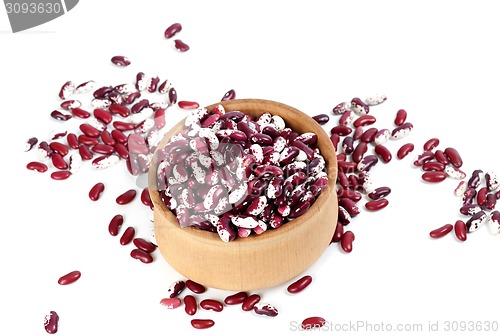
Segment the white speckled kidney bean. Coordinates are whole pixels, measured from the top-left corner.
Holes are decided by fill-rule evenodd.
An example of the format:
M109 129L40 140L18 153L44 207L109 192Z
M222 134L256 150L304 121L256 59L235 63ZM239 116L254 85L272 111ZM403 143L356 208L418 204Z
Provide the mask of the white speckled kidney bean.
M94 98L91 102L91 106L92 104L93 108L100 108L104 109L110 107L112 103L112 101L106 98Z
M286 126L285 122L281 116L275 115L273 117L272 115L271 121L275 126L276 130L281 131L279 130L283 130Z
M463 179L466 177L466 173L459 169L453 166L447 166L446 168L445 166L444 172L450 177L456 179Z
M93 90L94 90L96 85L94 81L90 80L90 81L85 82L78 85L75 90L75 93L82 94L89 92Z
M75 86L73 82L71 81L66 81L62 86L59 92L59 97L64 100L68 99L75 91Z
M387 142L391 136L391 132L387 129L380 129L375 135L373 139L373 142L377 145L381 145Z
M181 304L181 299L176 297L171 297L173 298L165 298L161 299L160 304L168 309L173 309L178 308Z
M181 280L179 280L172 283L167 290L167 297L170 298L174 298L178 296L185 288L185 282Z
M488 216L488 226L489 230L492 234L496 235L500 233L500 212L498 211L492 211Z
M105 156L101 156L96 158L92 161L92 166L97 169L103 169L108 168L118 163L120 159L118 156L114 155L109 155Z
M350 104L347 102L341 102L332 109L332 113L338 115L343 114L347 111L350 110Z
M232 217L231 216L231 221L235 226L248 229L252 229L258 226L258 222L254 217L246 215L236 215Z
M386 101L387 100L387 96L386 95L378 94L376 95L370 96L365 99L366 104L369 106L373 106L378 105Z
M473 232L477 230L485 223L488 218L487 214L483 211L481 211L472 215L472 217L466 222L467 232Z
M49 334L53 334L57 333L58 329L59 316L58 315L55 311L51 311L45 316L44 321L44 325L45 331Z
M402 125L398 126L392 130L391 137L394 139L400 139L409 135L413 128L413 126L411 123L407 122L408 123L403 123Z
M254 305L253 309L256 314L263 315L271 317L274 317L278 315L278 311L276 307L270 304L266 303L259 302Z
M356 116L356 115L353 111L349 110L348 110L344 112L340 118L339 117L338 124L341 126L347 126L352 123L352 122Z
M498 189L500 185L500 181L496 173L490 171L488 172L487 172L485 176L486 184L489 190L490 191L494 191Z
M369 113L369 106L363 102L360 98L359 98L356 97L351 100L351 109L357 114L361 115L365 115Z
M373 155L367 155L366 157L365 155L357 165L357 170L360 172L366 172L370 171L372 167L376 165L378 163L378 159L377 156Z
M460 181L456 188L455 188L454 192L455 196L463 196L464 192L466 191L468 187L466 182L464 181Z

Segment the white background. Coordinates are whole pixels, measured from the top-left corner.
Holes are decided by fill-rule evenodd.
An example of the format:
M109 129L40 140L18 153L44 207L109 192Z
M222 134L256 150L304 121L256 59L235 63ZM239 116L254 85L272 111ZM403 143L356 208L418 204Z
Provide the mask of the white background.
M0 303L2 307L1 334L44 334L43 317L50 309L60 313L59 334L195 334L183 309L167 310L159 304L171 282L181 277L155 252L156 261L148 266L128 257L133 245L124 247L107 233L108 222L117 212L125 215L125 225L134 225L142 237L147 233L149 210L137 199L125 209L114 203L115 196L136 185L122 163L107 171L95 171L88 164L67 181L53 182L48 175L26 170L26 163L37 158L36 152L23 153L23 142L32 135L42 139L61 125L48 116L59 105L58 90L67 79L79 83L92 79L103 85L133 82L138 70L174 82L180 100L197 100L202 106L218 101L227 90L234 88L238 98L263 98L283 102L312 115L331 112L336 103L376 93L388 94L388 102L371 110L379 121L376 126L390 128L397 109L406 108L415 131L407 138L387 144L394 153L404 142L414 142L417 150L404 160L377 166L372 174L377 186L391 186L390 206L378 213L363 212L347 227L357 234L353 253L345 254L335 244L306 272L314 277L313 285L297 296L287 295L285 285L257 292L281 311L278 317L272 319L242 312L239 307L229 306L221 313L198 311L196 318L213 318L217 324L205 334L252 333L291 333L289 324L317 314L334 323L365 321L375 324L421 323L426 331L429 322L462 321L499 321L498 304L500 297L498 270L499 237L491 235L485 227L468 236L466 243L459 243L452 234L440 240L430 240L428 231L459 219L459 199L452 194L458 181L450 180L431 186L420 181L420 171L411 167L411 160L429 137L439 136L442 150L451 145L461 152L468 175L476 168L500 171L498 159L498 79L500 75L498 37L500 26L494 1L314 1L256 1L240 3L229 1L81 1L74 9L58 19L25 32L12 34L5 11L0 8L0 85L2 125L1 139L3 184ZM174 22L182 22L183 30L178 36L192 47L187 53L179 54L163 36L164 29ZM97 181L104 181L107 187L99 203L88 201L87 192ZM69 286L59 286L56 279L74 269L82 271L82 279ZM119 69L108 60L118 54L129 56L133 65ZM168 128L187 113L173 107L167 112ZM203 296L223 299L229 293L211 289ZM333 117L324 129L328 131L338 120Z

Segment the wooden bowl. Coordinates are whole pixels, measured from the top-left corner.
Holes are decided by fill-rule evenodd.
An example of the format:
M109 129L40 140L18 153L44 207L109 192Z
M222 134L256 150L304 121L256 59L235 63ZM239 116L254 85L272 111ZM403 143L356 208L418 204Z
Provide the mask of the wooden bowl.
M157 191L156 172L157 163L153 157L148 178L149 189L154 206L154 218L155 234L160 252L169 264L178 272L187 278L213 288L236 291L245 291L271 287L285 282L302 273L318 259L329 245L337 223L338 205L335 187L337 175L337 165L336 154L328 135L324 131L312 118L294 108L278 102L254 99L241 99L220 102L227 110L239 110L256 118L265 112L281 116L289 127L300 133L313 132L318 136L317 144L325 160L329 183L315 202L304 214L276 229L270 229L260 235L251 235L246 238L237 238L230 242L223 242L216 233L202 230L192 227L181 228L176 221L174 214L166 208ZM181 131L184 127L184 119L167 132L157 148L165 146L171 136ZM206 107L210 112L219 103Z

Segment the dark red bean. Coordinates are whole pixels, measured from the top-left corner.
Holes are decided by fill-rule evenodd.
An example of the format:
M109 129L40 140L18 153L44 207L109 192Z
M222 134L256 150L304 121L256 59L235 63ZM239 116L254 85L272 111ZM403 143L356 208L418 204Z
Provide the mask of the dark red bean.
M355 191L358 190L359 184L359 180L357 176L353 174L352 174L348 176L350 186L349 187L353 190ZM360 197L361 199L361 195L360 193Z
M168 99L170 104L172 105L176 103L177 101L177 93L174 87L171 87L168 92Z
M400 126L405 123L407 117L407 113L404 109L400 109L396 114L395 121L394 119L394 123L396 126Z
M180 52L185 52L189 50L189 45L188 45L181 40L180 39L176 39L175 41L174 39L174 45L176 49Z
M364 142L359 142L358 144L352 153L351 157L353 162L359 163L365 154L368 150L368 143Z
M93 113L95 118L106 124L108 124L112 121L113 117L111 113L103 109L96 108L98 109L94 109ZM116 106L114 105L113 105L109 107L112 108L117 108L112 106Z
M106 130L103 130L100 135L102 142L106 145L114 146L116 143L116 142L112 137L110 133Z
M153 206L149 192L148 188L144 188L141 193L141 202L146 206L151 207Z
M179 23L174 23L167 28L164 33L165 38L170 39L182 30L182 25Z
M130 255L131 257L140 261L147 264L153 262L153 257L147 252L141 249L133 249L130 253Z
M99 144L99 140L98 138L90 137L86 135L79 135L78 138L77 137L79 143L81 144L90 145L88 146Z
M63 276L58 279L58 284L63 285L67 285L73 283L78 280L81 276L81 272L79 271L73 271Z
M124 131L128 130L132 130L135 128L135 124L130 122L116 121L114 121L113 124L113 126L118 130Z
M341 188L337 190L338 197L341 198L346 198L351 200L354 202L358 202L362 197L361 193L358 192L350 189Z
M422 167L423 170L426 171L444 171L446 166L442 163L437 161L429 161L425 163L424 163Z
M54 141L49 144L49 148L55 152L60 154L62 156L66 156L69 152L69 147L59 142Z
M79 148L79 144L77 136L73 133L69 133L67 136L67 140L68 146L72 148L73 149L77 149Z
M341 206L346 209L351 217L354 217L360 213L359 207L358 207L354 201L348 198L340 198L338 202L340 206Z
M151 242L146 240L143 238L134 238L132 242L137 248L142 250L148 253L151 253L155 251L156 249L156 245Z
M429 171L431 172L426 172L422 174L422 179L427 182L434 183L441 182L445 180L447 176L447 175L445 172L441 171Z
M242 310L246 311L250 311L254 309L252 308L259 302L261 298L260 295L256 294L252 294L245 299L242 304Z
M470 178L469 179L467 184L469 188L477 188L481 182L483 174L483 171L479 169L475 170L474 170Z
M222 303L219 301L212 299L205 299L200 302L200 307L206 310L211 310L217 312L221 312L223 309L224 308Z
M398 159L402 159L408 155L408 154L414 150L414 144L410 143L408 143L403 145L402 145L397 152L397 155Z
M425 142L423 146L424 151L429 151L435 148L439 145L440 142L438 138L432 138Z
M363 134L364 130L363 127L360 126L355 128L352 136L355 141L359 139L360 139Z
M383 162L386 163L390 162L392 159L392 155L390 151L384 146L380 144L379 144L377 145L376 145L374 150L376 154L380 157Z
M324 318L315 316L317 317L309 317L303 320L301 324L301 329L308 330L319 328L323 327L326 322L326 321Z
M93 158L93 154L90 150L88 146L84 144L81 144L79 147L79 153L83 160L90 160Z
M435 153L435 157L436 161L441 163L445 165L445 166L451 163L449 161L448 159L442 150L436 150Z
M302 291L308 286L310 285L312 281L312 277L309 275L307 275L302 277L288 286L287 289L288 292L293 294L298 293Z
M456 149L449 147L444 150L445 157L446 156L447 157L451 164L458 168L460 168L463 164L462 158Z
M48 169L47 165L43 163L35 161L28 163L27 166L26 166L28 170L33 170L42 173L46 172Z
M120 157L124 159L128 159L129 158L129 154L128 150L125 145L124 145L121 143L116 143L114 146L114 148L117 153Z
M445 225L430 232L429 234L431 238L440 238L446 235L452 231L453 229L453 225L449 224L445 224Z
M337 242L341 241L342 235L343 237L344 229L344 225L343 225L339 222L337 222L337 225L332 238L331 243L336 242Z
M71 111L71 112L73 115L73 116L84 119L88 118L92 115L90 113L80 108L73 108Z
M120 205L124 205L130 203L135 197L137 193L137 191L133 189L130 189L117 197L116 199L116 203Z
M31 137L25 142L25 146L24 151L27 152L31 150L38 142L38 139L35 137Z
M355 127L359 127L359 126L363 127L364 126L373 124L376 122L376 118L374 116L370 115L362 115L353 122L353 126Z
M215 322L213 320L209 319L192 319L191 322L192 327L198 329L206 329L211 327L214 326Z
M340 141L340 135L338 134L332 134L330 137L331 143L332 141L333 146L336 151L338 150L338 144Z
M344 252L349 253L352 251L353 245L352 245L355 238L355 236L353 232L351 231L347 231L342 235L341 242L341 246Z
M123 117L127 117L131 114L131 110L126 106L119 104L113 104L109 107L109 111L113 114L117 114Z
M477 203L479 206L483 206L486 202L486 198L489 191L487 187L486 186L481 188L480 188L478 192L477 193Z
M191 110L199 108L199 104L197 102L193 101L180 101L176 104L180 107L179 108L187 110Z
M339 170L345 173L350 173L355 172L357 167L357 163L355 162L339 161L337 162L338 168Z
M304 201L306 202L302 202L295 207L291 209L290 213L288 216L288 218L296 218L300 216L308 210L311 204L310 202Z
M352 129L350 127L346 126L336 126L331 129L331 134L337 134L341 136L345 136L351 133L352 131Z
M46 315L44 321L44 325L45 331L49 334L53 334L57 333L58 329L59 316L58 315L55 311L50 311L48 315Z
M382 198L377 200L372 200L365 203L366 210L367 209L372 211L376 211L385 208L389 203L387 199L386 198Z
M342 146L344 153L349 154L353 153L354 149L353 143L355 142L351 136L346 136L342 142Z
M185 307L185 311L188 315L192 316L192 315L196 314L197 310L197 302L195 297L191 295L186 295L183 300Z
M227 296L224 300L224 303L228 305L235 305L240 304L244 302L248 296L249 295L245 292L239 292L232 295Z
M188 289L197 294L201 294L205 292L206 291L206 287L198 283L191 280L187 280L185 284Z
M103 144L96 144L91 147L91 150L96 153L104 154L108 155L113 153L115 150L114 146Z
M120 239L120 244L122 245L126 245L130 243L132 241L135 234L135 228L130 226L124 231Z
M466 241L467 237L467 230L465 222L464 222L461 220L457 220L455 223L454 228L455 234L458 240L459 239L461 241Z
M89 196L90 200L95 201L97 201L100 197L105 188L105 186L102 182L98 182L93 186L89 192Z
M340 184L344 189L347 189L350 185L349 180L345 173L341 171L338 171L337 177Z
M111 235L113 236L117 236L120 228L122 225L124 221L124 219L122 215L118 214L119 215L115 215L111 220L108 226L108 230Z
M56 171L51 174L51 178L54 180L63 180L67 179L71 176L71 172L69 171Z
M320 114L312 117L318 124L322 125L326 124L329 120L329 116L326 114Z
M374 138L378 131L378 129L373 127L368 129L361 135L360 140L363 142L369 143L373 141Z
M121 131L117 129L113 129L111 132L111 135L116 142L124 144L126 143L128 139L126 135Z

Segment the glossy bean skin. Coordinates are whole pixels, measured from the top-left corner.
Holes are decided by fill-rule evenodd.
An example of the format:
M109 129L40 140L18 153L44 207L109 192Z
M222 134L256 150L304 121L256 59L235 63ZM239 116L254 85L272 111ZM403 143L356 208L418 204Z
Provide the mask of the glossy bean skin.
M143 238L134 238L132 242L137 248L142 250L148 253L151 253L155 251L156 250L156 246L151 242L146 240Z
M89 192L89 196L90 200L95 201L99 200L99 199L105 188L105 186L103 183L99 182L93 186Z
M182 30L182 25L179 23L174 23L168 27L167 28L164 33L165 38L170 39Z
M123 193L116 198L116 203L120 205L124 205L128 204L133 201L137 193L137 191L133 189L131 189Z
M120 239L120 243L121 245L125 245L129 244L132 240L135 234L135 228L131 227L127 227L127 228L122 235Z
M223 304L219 301L212 299L205 299L200 302L200 307L206 310L211 310L217 312L221 312L223 309Z
M153 257L147 252L141 249L133 249L130 253L130 255L131 257L140 261L143 263L148 264L152 262L153 262Z
M124 221L123 215L117 214L111 220L108 226L108 230L111 236L117 236L120 228Z
M29 163L26 166L28 170L31 170L36 171L42 173L46 172L48 169L47 165L43 163L34 161Z
M58 329L59 316L58 315L55 311L50 311L48 315L46 315L44 321L44 325L45 331L49 334L53 334L57 333Z
M343 234L344 232L344 225L343 225L339 222L337 222L337 224L336 228L332 237L331 243L338 242L340 242Z
M81 272L79 271L73 271L63 276L58 279L58 284L61 285L68 285L73 283L78 280L81 276Z
M394 122L394 123L396 126L400 126L406 122L407 116L407 112L403 109L401 109L397 111L396 116Z
M430 172L426 172L423 174L422 175L422 179L427 182L432 183L436 183L444 181L446 179L447 175L445 172L439 171L432 171Z
M385 198L381 198L377 200L372 200L365 203L366 210L367 209L371 211L376 211L385 208L389 203L389 201Z
M443 226L431 231L429 234L430 237L436 239L436 238L440 238L446 235L452 231L454 227L453 225L449 224L448 224L443 225Z
M381 198L385 197L391 193L391 189L388 187L382 186L384 187L379 187L373 190L372 192L368 193L368 197L372 200L377 200Z
M423 147L424 151L428 151L432 150L438 146L440 142L441 141L437 138L432 138L430 139L424 143Z
M341 242L340 240L341 244L342 250L347 253L348 253L352 252L353 246L354 245L352 245L355 238L355 236L353 232L351 231L347 231L342 235Z
M318 124L322 125L326 124L329 120L329 116L326 114L320 114L312 117Z
M312 281L312 277L309 275L307 275L302 277L288 286L287 289L288 292L294 294L298 293L302 291L308 286L310 285Z
M398 149L397 154L398 159L402 159L405 157L414 150L414 144L410 143L408 143L403 145Z
M455 223L454 228L455 236L456 236L458 240L463 241L461 242L466 241L467 237L467 230L465 222L464 222L461 220L457 220Z
M314 317L309 317L303 320L301 324L301 329L306 330L311 330L316 328L321 329L319 328L323 327L326 322L326 320L325 319L321 317L316 316Z
M186 287L194 293L199 294L201 294L205 292L206 291L206 287L198 283L191 280L187 280L186 283Z
M388 148L380 144L375 146L375 152L381 159L384 163L387 163L391 161L392 159L392 155Z
M228 296L224 299L224 303L228 305L234 305L239 304L244 302L248 296L249 295L245 292L242 291Z
M245 299L242 304L242 310L246 311L250 311L253 310L254 305L259 302L261 298L260 295L256 294L252 294Z
M192 319L191 322L192 327L196 329L206 329L211 327L214 326L215 322L213 320L209 319Z
M462 158L456 149L449 147L444 150L444 153L452 165L456 167L456 168L460 168L463 164Z
M197 313L197 302L195 297L191 295L186 295L183 300L185 307L185 313L191 316Z

